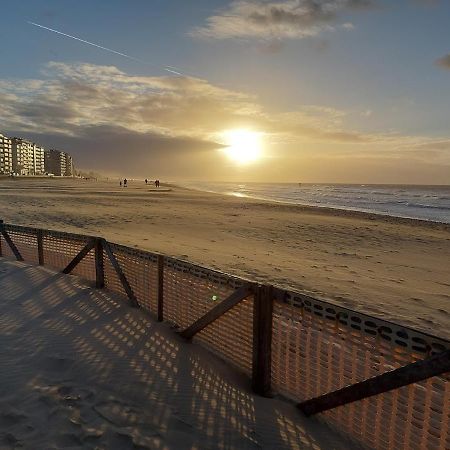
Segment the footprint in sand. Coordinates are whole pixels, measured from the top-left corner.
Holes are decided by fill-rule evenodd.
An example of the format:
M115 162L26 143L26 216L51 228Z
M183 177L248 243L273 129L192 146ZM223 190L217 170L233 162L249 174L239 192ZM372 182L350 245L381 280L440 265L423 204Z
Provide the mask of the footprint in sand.
M6 429L18 424L22 422L27 419L27 416L17 411L7 411L9 412L4 412L0 414L0 429ZM5 405L4 409L8 408Z
M28 417L21 412L14 410L8 410L10 411L0 413L0 449L6 448L7 449L12 449L19 448L23 446L20 439L15 436L12 432L11 432L13 428L17 432L17 427L23 428L24 424ZM5 405L0 406L0 410L4 411L9 408ZM27 430L33 430L33 427L28 425Z
M71 447L80 447L83 443L79 436L73 433L61 433L55 437L55 442L58 447L58 448Z
M22 447L21 441L15 437L12 433L0 433L0 444L1 444L0 448L13 449ZM5 445L5 447L2 446Z
M70 358L64 357L57 355L52 355L47 357L43 361L43 368L48 371L56 372L67 371L73 366L74 360Z

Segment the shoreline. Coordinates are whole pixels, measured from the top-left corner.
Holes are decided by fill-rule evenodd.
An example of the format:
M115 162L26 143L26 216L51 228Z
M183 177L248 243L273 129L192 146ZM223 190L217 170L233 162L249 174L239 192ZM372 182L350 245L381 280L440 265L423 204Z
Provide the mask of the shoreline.
M181 190L211 194L226 197L234 197L240 199L247 199L253 202L262 202L266 204L271 204L295 208L302 212L310 212L314 214L321 213L328 215L339 217L352 217L370 220L378 220L393 223L418 225L450 231L450 223L434 220L392 215L387 213L367 211L360 209L349 209L331 206L324 206L299 203L273 199L269 199L245 194L241 195L236 195L232 193L219 192L201 188L184 186L175 182L163 182L160 187L173 188ZM115 184L115 182L109 179L105 180L93 180L81 179L74 177L58 177L38 176L16 177L14 180L7 176L0 176L0 181L24 182L27 181L41 181L44 179L59 182L73 181L83 183L87 183L91 182L96 183ZM399 186L410 187L422 185L406 185L400 184L396 185L388 184L367 184L364 186ZM340 183L335 185L354 186L361 186L361 184L348 184ZM450 185L423 185L431 187L450 187ZM334 185L323 183L304 183L312 185ZM134 184L137 180L135 179L129 179ZM151 186L145 186L146 189L151 189ZM290 183L277 183L280 184L292 184ZM163 192L162 188L159 192Z
M173 257L196 265L242 278L273 285L314 297L323 301L446 339L450 332L450 285L443 261L450 260L450 226L440 223L378 215L362 212L288 204L193 190L170 183L163 183L171 191L151 192L139 183L133 183L126 189L112 182L92 182L84 180L61 180L60 183L21 182L18 189L12 189L10 183L0 183L0 207L3 220L8 223L104 237L112 242Z
M210 194L216 196L228 198L229 197L241 200L247 200L257 207L259 202L265 205L273 205L282 208L297 210L299 212L309 213L314 215L321 214L325 216L340 217L347 217L373 221L379 221L392 224L400 224L416 226L422 226L450 232L450 223L410 217L406 217L354 209L348 209L336 207L303 204L286 201L264 198L247 195L235 195L231 193L218 192L205 189L184 186L176 183L161 183L162 189L152 189L151 186L145 186L145 189L152 192L170 192L171 187L178 190ZM62 182L73 181L83 183L98 183L113 184L116 182L109 180L102 180L94 181L67 177L63 178L31 176L29 177L23 177L11 181L40 181L43 179L47 179L58 182ZM114 194L122 193L127 196L128 192L118 187ZM28 187L20 188L14 187L15 190L28 190ZM52 189L41 185L40 189ZM0 191L5 189L0 185ZM108 193L101 193L104 195Z
M175 183L162 183L162 186L170 186L186 190L211 194L228 197L233 197L241 199L247 199L251 201L260 202L277 205L296 208L302 212L310 212L313 214L321 213L328 215L339 217L352 217L370 220L376 220L385 221L389 223L400 223L405 224L418 225L450 231L450 223L424 219L409 217L397 216L376 212L372 212L354 209L348 209L328 206L324 206L303 204L279 200L262 198L246 195L239 196L232 193L224 193L179 185Z

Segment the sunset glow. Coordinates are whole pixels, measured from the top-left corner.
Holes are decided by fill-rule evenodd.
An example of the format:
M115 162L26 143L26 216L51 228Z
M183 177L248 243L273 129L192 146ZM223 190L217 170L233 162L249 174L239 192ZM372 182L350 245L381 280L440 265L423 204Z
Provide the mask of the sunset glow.
M262 133L241 129L237 129L235 130L230 130L224 133L227 147L225 150L226 155L235 162L239 164L246 164L254 162L261 158L262 154Z
M83 448L248 448L287 450L307 445L316 449L449 449L450 315L450 229L450 0L221 0L122 1L1 0L0 56L0 366L0 448L61 448L74 443Z
M43 0L22 0L2 9L3 35L14 37L20 28L20 39L0 39L0 50L9 62L0 66L0 134L19 137L46 147L64 150L73 156L77 167L105 175L180 180L318 183L364 184L450 184L450 137L448 121L450 114L450 27L450 1L424 0L221 0L210 2L139 2L131 8L120 2L108 2L108 11L92 7L101 0L62 2ZM61 14L46 13L52 3L64 3ZM78 13L83 10L89 11L91 21L82 20ZM117 34L117 17L122 18L121 33Z

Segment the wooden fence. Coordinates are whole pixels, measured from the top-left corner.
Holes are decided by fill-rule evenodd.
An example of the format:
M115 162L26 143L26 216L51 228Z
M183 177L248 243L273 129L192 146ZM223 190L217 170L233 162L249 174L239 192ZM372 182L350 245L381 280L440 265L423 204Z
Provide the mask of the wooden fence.
M260 395L271 396L275 391L296 401L300 410L307 415L317 414L320 419L348 434L363 445L378 449L450 449L450 345L449 341L319 300L303 294L245 280L169 257L108 242L102 238L5 224L0 221L0 255L76 274L98 286L127 296L130 306L144 308L160 321L170 322L184 339L192 339L210 349L251 378L253 390Z

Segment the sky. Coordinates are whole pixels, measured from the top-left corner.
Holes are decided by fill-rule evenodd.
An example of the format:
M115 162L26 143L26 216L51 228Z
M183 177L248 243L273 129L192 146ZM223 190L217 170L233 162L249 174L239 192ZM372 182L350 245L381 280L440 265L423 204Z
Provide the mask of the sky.
M168 180L190 180L359 183L450 184L450 2L445 0L189 0L46 0L3 0L0 36L0 133L23 137L73 154L77 168L123 177L144 177ZM234 152L229 152L230 138L243 135L256 138L244 139ZM252 145L258 145L257 158L241 158Z

